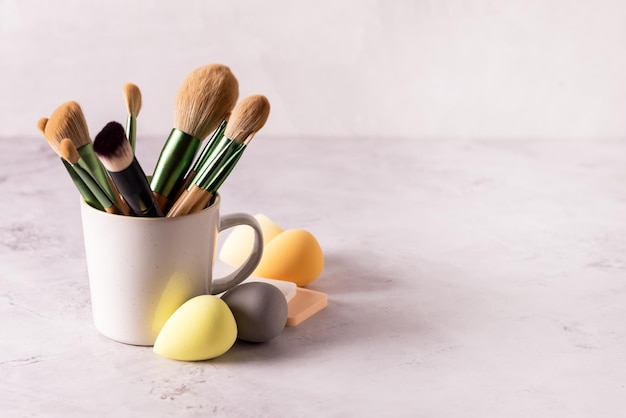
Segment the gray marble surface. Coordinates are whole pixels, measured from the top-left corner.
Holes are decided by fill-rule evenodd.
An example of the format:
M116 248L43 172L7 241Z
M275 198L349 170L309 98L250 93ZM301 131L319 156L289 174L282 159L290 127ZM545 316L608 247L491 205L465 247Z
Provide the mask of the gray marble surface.
M155 355L150 348L121 345L98 334L92 324L77 193L56 157L41 138L3 138L0 142L2 158L0 216L0 406L3 417L167 416L286 417L396 416L401 417L618 417L626 406L626 141L516 141L364 139L266 138L259 134L222 190L224 212L264 213L284 228L306 228L318 238L326 255L325 271L310 287L329 294L328 308L268 343L259 345L238 343L224 356L203 363L176 362ZM137 158L150 171L165 138L139 138Z

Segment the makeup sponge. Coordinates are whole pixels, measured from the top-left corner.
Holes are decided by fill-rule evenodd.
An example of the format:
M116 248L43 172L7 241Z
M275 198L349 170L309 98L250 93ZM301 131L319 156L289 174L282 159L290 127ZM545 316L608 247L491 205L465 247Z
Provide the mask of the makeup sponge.
M201 295L190 299L177 309L165 323L157 337L153 348L154 352L164 357L176 360L191 361L205 360L217 357L228 351L235 342L237 335L237 327L235 319L227 304L219 297L211 295Z
M315 280L322 272L324 265L324 259L322 250L318 242L312 234L302 229L291 229L281 233L271 240L265 248L260 263L252 274L254 276L294 282L299 286L305 286Z
M302 229L292 229L285 231L264 214L258 214L254 216L260 224L263 232L264 242L263 256L252 276L285 281L294 283L298 286L305 286L319 277L322 272L324 264L324 256L319 243L311 233ZM220 260L234 267L238 267L244 263L251 251L254 238L252 230L244 226L238 226L228 235L223 244L219 256Z
M234 267L238 267L244 263L251 252L253 247L254 233L250 227L241 225L234 228L223 243L219 256L222 261ZM259 223L262 229L264 245L265 246L276 236L284 230L274 223L270 218L263 214L257 214L253 216Z
M267 283L257 282L250 282L236 286L225 293L221 296L233 313L237 326L239 339L250 342L266 342L277 336L284 328L287 322L288 310L287 302L282 292L275 286Z

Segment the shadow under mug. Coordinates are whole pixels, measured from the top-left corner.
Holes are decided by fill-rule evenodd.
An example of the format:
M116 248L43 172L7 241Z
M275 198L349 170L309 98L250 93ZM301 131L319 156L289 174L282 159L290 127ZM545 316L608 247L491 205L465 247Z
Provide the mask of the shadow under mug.
M95 209L81 200L81 214L94 324L99 332L109 338L119 342L136 345L152 345L165 322L178 307L191 298L204 294L218 294L231 288L245 280L254 270L261 259L263 248L262 229L253 216L241 212L219 216L220 197L218 193L211 205L201 211L180 217L162 218L135 217L111 214ZM247 225L253 228L255 238L253 248L245 263L230 274L218 279L212 278L218 232L238 225Z

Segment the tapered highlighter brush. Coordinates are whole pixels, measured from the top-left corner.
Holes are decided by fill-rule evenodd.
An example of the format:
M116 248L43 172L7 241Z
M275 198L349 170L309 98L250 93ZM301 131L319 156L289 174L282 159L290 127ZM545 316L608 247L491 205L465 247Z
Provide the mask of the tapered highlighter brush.
M177 93L175 107L175 116L174 127L170 133L157 161L151 182L151 186L159 207L166 211L177 194L186 174L192 163L201 143L226 117L236 103L239 92L238 81L227 66L219 64L212 64L194 69L185 79Z
M141 91L138 86L132 83L125 83L123 86L123 93L128 114L126 128L126 133L127 137L130 142L133 152L136 150L136 121L142 106L142 98Z
M81 158L73 143L70 139L66 138L60 141L59 147L60 153L63 159L68 162L96 198L106 213L117 214L121 213L115 205L113 201L95 180L89 170L83 164L79 164Z
M98 200L71 165L61 156L58 142L48 139L44 134L48 118L42 117L37 121L37 127L39 131L44 137L49 145L60 158L69 175L85 202L96 209L102 210L104 209Z
M158 217L163 216L153 197L151 189L145 174L133 152L122 125L116 122L108 122L95 138L93 147L96 154L108 172L111 178L135 215L149 217Z
M213 157L214 161L207 159L205 163L192 181L193 184L200 185L205 189L219 180L214 177L229 175L225 173L224 166L228 160L230 165L234 165L237 161L244 149L254 136L265 124L269 116L270 110L270 104L267 98L259 94L255 94L247 97L240 102L233 111L233 115L231 120L226 126L222 142L216 147L216 151L220 153L218 160L217 155ZM237 155L236 159L232 158Z
M214 195L233 169L254 135L264 126L269 116L270 104L266 97L262 95L252 95L241 101L233 111L231 118L226 127L224 136L230 143L226 146L211 160L205 164L194 178L191 186L184 191L167 214L168 218L188 214L205 208L209 203Z

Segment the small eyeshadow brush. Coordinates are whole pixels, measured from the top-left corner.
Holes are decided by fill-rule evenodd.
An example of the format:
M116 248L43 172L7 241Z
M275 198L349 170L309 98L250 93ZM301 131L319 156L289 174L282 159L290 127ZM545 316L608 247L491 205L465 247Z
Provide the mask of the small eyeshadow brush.
M123 92L128 115L127 119L126 132L127 137L130 142L133 153L136 148L136 132L137 118L142 106L142 98L141 91L138 86L132 83L125 83L123 87Z
M94 151L108 172L111 178L135 215L149 217L159 217L164 215L155 201L147 179L144 172L136 158L133 152L122 125L115 121L107 123L94 139Z

